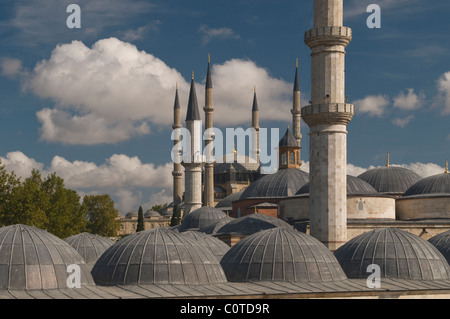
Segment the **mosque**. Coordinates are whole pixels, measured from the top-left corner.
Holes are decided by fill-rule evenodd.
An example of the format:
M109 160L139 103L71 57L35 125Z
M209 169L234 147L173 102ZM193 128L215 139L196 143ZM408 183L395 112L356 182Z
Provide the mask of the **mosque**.
M63 240L41 229L25 225L11 225L0 228L0 298L87 298L91 299L148 298L280 299L335 298L450 298L450 176L447 163L444 174L422 178L411 171L390 165L368 171L357 177L347 175L347 124L353 119L354 107L345 97L345 49L352 38L351 30L343 25L343 0L314 0L314 27L305 33L305 41L312 51L312 81L311 104L301 108L297 66L294 88L293 115L293 132L288 128L279 143L279 167L275 174L261 174L258 165L216 165L205 160L200 151L201 143L196 134L202 130L193 77L185 124L191 135L190 150L180 163L173 163L174 201L170 206L179 205L184 210L182 224L174 227L158 227L131 234L115 242L90 234L80 234ZM301 116L310 128L310 173L302 172L300 154L301 146L300 121ZM205 108L205 129L213 127L213 87L208 60ZM181 128L180 109L177 89L174 107L174 128ZM252 114L252 126L258 134L258 107L255 92ZM183 196L181 184L183 174L180 166L184 166L185 191ZM153 212L146 217L161 220Z

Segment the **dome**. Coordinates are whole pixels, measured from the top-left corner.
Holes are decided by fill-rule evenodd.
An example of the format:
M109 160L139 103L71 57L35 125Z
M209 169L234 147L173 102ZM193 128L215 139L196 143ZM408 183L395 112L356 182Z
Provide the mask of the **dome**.
M87 265L91 264L93 265L106 249L110 247L114 242L108 239L91 233L84 232L64 239L64 241L71 245L83 258Z
M411 233L393 228L382 228L373 230L362 234L354 238L336 250L334 254L341 265L344 271L349 278L366 278L370 275L366 270L369 265L374 264L379 265L382 278L417 279L415 280L443 280L450 279L450 266L440 252L431 244L427 241Z
M288 168L284 169L279 169L276 173L263 176L250 185L243 193L240 198L240 200L251 198L272 197L285 197L294 195L302 186L309 182L309 174L296 168Z
M159 218L163 217L157 212L152 210L147 210L145 214L144 213L144 218Z
M13 290L36 290L67 289L68 270L68 266L74 264L80 266L80 282L81 286L95 286L94 282L84 260L73 247L63 240L44 230L30 226L17 224L0 228L0 290L4 289Z
M182 233L183 236L186 236L198 242L202 246L210 250L219 262L223 256L227 253L230 248L228 245L219 239L210 235L209 235L195 231L187 231Z
M348 279L334 256L326 246L311 236L297 231L278 228L273 228L259 232L243 239L233 246L221 260L221 264L229 281L238 282L254 282L265 281L288 282L322 282L339 281Z
M198 229L203 227L217 220L223 219L228 216L224 212L219 209L212 207L206 206L197 209L188 214L189 215L184 216L182 221L180 231L183 231L193 229Z
M240 192L233 193L224 198L219 202L216 204L215 208L228 208L232 207L232 202L240 199L241 196L244 191L240 191Z
M426 195L437 194L441 195L444 194L450 196L450 173L443 173L436 175L432 176L422 179L407 189L403 195L404 197L409 196Z
M212 234L216 234L218 230L224 226L226 224L233 220L235 220L236 219L228 216L227 217L219 220L214 221L206 226L203 227L198 230L198 232L199 232L212 235Z
M259 170L260 164L248 157L240 154L234 154L232 155L228 155L228 157L233 158L233 162L227 162L227 155L222 156L222 163L216 162L214 165L214 173L221 173L228 172L232 170L236 172L246 172L253 171L255 172Z
M219 229L216 233L219 234L252 234L264 230L279 227L289 229L293 227L286 222L278 218L276 218L263 214L253 213L233 220L227 223Z
M177 284L196 285L222 283L226 282L226 277L216 257L196 241L179 233L164 228L158 228L136 233L123 238L107 249L94 266L91 273L96 283L100 285L138 285L161 284Z
M138 212L134 211L132 211L128 213L125 215L125 218L137 218L138 216Z
M386 166L382 167L371 169L359 175L358 177L373 186L379 193L392 194L402 194L412 185L423 178L411 170L405 168L394 166Z
M371 195L376 194L378 193L376 189L366 182L360 178L349 175L347 175L347 195ZM309 194L309 183L307 183L297 191L296 195L307 194Z
M429 239L429 242L438 249L440 253L444 256L449 264L450 264L450 230L445 232L444 232L437 235Z

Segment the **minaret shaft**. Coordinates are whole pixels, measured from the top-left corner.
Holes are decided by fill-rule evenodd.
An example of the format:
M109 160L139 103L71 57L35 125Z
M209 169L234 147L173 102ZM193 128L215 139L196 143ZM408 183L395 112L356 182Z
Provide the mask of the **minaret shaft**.
M174 165L172 174L173 178L173 203L180 203L182 200L182 165L174 160ZM178 95L178 89L177 87L174 105L174 121L172 127L174 130L182 127L181 123L180 110ZM174 147L178 145L180 148L180 138L174 140ZM176 150L180 156L182 151L181 148L178 150Z
M208 55L208 62L207 79L205 91L205 105L204 109L205 115L205 131L213 128L213 113L214 109L213 104L213 91L211 78L210 67L210 61ZM204 206L214 206L214 163L205 163L205 190L204 188L205 195L205 199ZM212 149L212 145L208 146L214 142L211 140L205 140L205 149ZM210 137L213 138L213 136Z
M345 94L345 49L351 40L351 29L343 26L343 0L314 0L314 28L305 33L305 42L311 49L312 64L311 79L311 105L302 108L301 115L310 128L310 233L326 245L331 250L335 250L347 241L347 191L346 187L347 165L347 132L346 127L353 116L354 110L353 105L346 103Z

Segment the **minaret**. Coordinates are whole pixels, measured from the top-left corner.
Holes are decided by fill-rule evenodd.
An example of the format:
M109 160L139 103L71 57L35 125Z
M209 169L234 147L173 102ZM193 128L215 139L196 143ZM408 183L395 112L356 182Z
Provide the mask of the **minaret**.
M211 76L210 69L210 55L208 55L208 64L206 81L205 90L205 105L203 109L205 113L205 131L213 128L213 113L214 109L213 104L213 89ZM214 206L214 164L206 162L205 165L205 206ZM211 140L205 140L205 149L209 149L208 146L212 148L212 142L213 136L210 136ZM214 154L210 154L211 156Z
M186 120L186 129L191 133L190 141L187 141L187 146L188 150L185 150L182 164L185 168L185 192L184 217L194 210L202 206L202 168L204 161L204 157L202 154L202 125L199 112L197 99L194 80L194 74L192 71L192 76Z
M291 111L291 112L293 119L293 134L295 138L297 141L297 145L301 147L301 137L302 139L301 130L301 126L300 122L301 116L300 91L298 76L298 58L296 61L296 68L294 84L293 95L293 107Z
M310 234L322 242L331 250L335 250L347 241L347 191L346 186L347 164L347 126L354 114L354 106L346 103L345 94L345 48L350 43L352 35L350 28L343 26L343 0L314 0L314 28L305 33L305 43L310 47L312 68L311 75L311 105L301 108L301 115L310 128L310 209Z
M173 202L177 204L182 201L182 196L181 179L182 177L181 164L174 161L174 165L172 174L173 176ZM182 128L180 116L180 107L178 93L178 83L176 89L174 105L174 121L172 126L173 130ZM174 140L174 146L180 143L180 138ZM182 149L175 150L181 156Z
M256 161L258 164L260 159L259 138L259 133L260 129L259 124L259 111L256 92L256 85L254 88L254 93L252 109L252 127L255 131L256 134L255 134L253 142L253 149L252 151L253 153L251 157L252 159L256 159Z

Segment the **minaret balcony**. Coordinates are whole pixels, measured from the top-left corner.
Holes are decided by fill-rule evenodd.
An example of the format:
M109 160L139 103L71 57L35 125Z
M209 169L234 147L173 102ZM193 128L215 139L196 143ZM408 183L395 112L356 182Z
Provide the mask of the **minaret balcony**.
M307 123L309 127L325 124L328 125L339 124L346 125L350 122L354 115L354 105L346 103L326 103L324 104L320 104L310 105L306 106L301 109L301 113L303 120Z
M323 45L328 46L340 45L347 46L350 42L352 38L352 32L351 28L342 26L324 26L322 27L314 28L307 31L304 36L304 40L308 47L313 48L317 46Z

